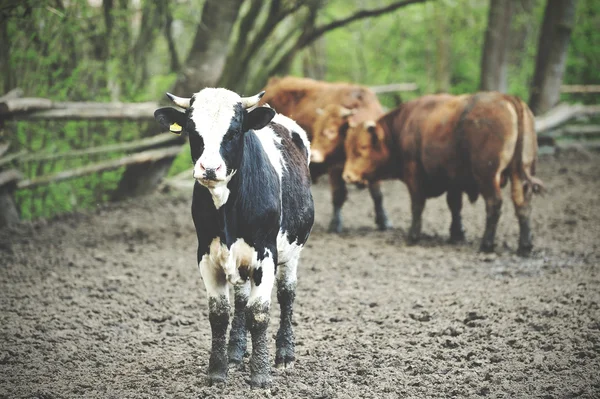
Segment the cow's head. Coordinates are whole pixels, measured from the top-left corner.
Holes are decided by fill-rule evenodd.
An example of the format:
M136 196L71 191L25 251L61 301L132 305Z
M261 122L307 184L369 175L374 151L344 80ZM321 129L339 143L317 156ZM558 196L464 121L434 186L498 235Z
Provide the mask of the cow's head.
M337 104L329 104L323 109L317 109L317 117L313 125L312 131L313 135L311 143L311 162L318 163L323 163L337 152L343 151L343 144L346 130L348 129L349 118L354 114L354 110L349 109Z
M373 121L366 121L356 125L351 124L346 134L345 145L346 159L344 167L343 176L344 180L349 183L365 183L376 178L381 169L389 160L390 154L386 137L385 132L382 126Z
M227 184L240 165L243 148L243 139L244 133L252 129L258 130L267 125L275 115L275 111L271 108L265 107L257 107L250 111L248 109L255 106L263 95L264 91L252 97L241 97L237 94L228 90L220 88L206 88L189 98L183 98L167 93L168 97L177 105L186 111L180 111L169 107L157 109L154 114L157 121L165 128L177 134L184 132L189 135L192 159L194 164L193 176L201 184L209 188L216 188Z

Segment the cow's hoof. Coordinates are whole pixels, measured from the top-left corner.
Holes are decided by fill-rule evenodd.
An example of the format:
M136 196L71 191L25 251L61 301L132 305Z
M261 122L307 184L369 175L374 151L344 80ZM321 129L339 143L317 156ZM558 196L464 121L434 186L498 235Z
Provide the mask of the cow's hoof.
M390 229L394 227L393 226L391 222L386 217L382 218L377 218L376 221L376 225L378 226L378 230L381 231L385 231Z
M207 385L210 386L224 387L226 383L226 374L216 373L212 373L207 376Z
M328 232L331 233L340 234L342 231L342 225L341 221L333 219L332 219L329 225Z
M420 233L417 233L410 231L407 238L407 241L409 245L413 245L418 243L420 239Z
M266 388L270 387L272 383L272 379L270 375L271 374L252 374L249 382L251 387L254 388Z
M289 369L293 368L295 359L295 357L293 353L289 354L285 353L277 353L276 356L275 363L275 367L279 369Z
M483 241L480 246L480 252L486 253L490 253L494 252L494 250L495 246L493 242L485 241Z
M527 257L531 254L533 246L529 242L529 244L521 245L520 244L516 254L522 257Z
M460 244L465 243L466 240L464 232L459 232L461 233L455 233L450 235L449 242L451 244Z
M244 363L241 359L239 360L230 358L228 364L228 366L229 370L244 371L245 367L244 368Z
M276 363L275 367L280 370L294 369L294 360L288 360L290 361L285 361L278 364Z

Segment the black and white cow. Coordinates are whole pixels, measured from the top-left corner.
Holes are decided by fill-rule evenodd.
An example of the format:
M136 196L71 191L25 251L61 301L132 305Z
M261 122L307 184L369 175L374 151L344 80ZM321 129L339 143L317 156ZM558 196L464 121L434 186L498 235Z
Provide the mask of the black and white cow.
M175 133L186 132L189 138L196 182L193 191L192 214L198 237L198 263L207 293L212 334L212 349L208 370L208 384L225 382L229 364L240 365L246 350L247 329L251 335L253 352L250 360L251 386L267 387L271 381L267 331L272 287L277 279L277 295L281 310L280 326L276 338L276 367L292 367L295 359L292 326L292 309L295 296L299 255L311 231L314 219L314 210L308 166L310 147L306 134L295 122L267 107L253 108L265 92L249 98L241 98L238 94L222 88L205 88L188 99L166 94L177 105L184 108L185 113L170 107L155 110L155 117L162 126ZM234 313L228 346L226 340L230 312L229 286L234 285Z

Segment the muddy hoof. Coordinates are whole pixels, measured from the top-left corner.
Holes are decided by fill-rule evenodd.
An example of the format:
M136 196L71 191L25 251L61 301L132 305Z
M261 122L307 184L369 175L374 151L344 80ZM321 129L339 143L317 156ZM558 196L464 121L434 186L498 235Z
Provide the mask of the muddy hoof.
M378 226L378 230L381 231L385 231L390 229L394 227L393 226L391 222L386 218L388 217L384 217L380 218L377 218L376 221L376 225Z
M533 246L530 244L526 245L520 245L517 251L517 255L521 256L522 257L527 257L531 254Z
M407 241L409 245L413 245L418 243L421 237L421 233L417 233L410 231L407 238Z
M233 359L229 359L228 366L229 370L244 371L245 368L242 360Z
M451 244L461 244L466 242L466 240L464 232L459 232L461 233L455 233L450 235L449 242Z
M340 220L332 219L329 225L328 232L331 233L340 234L342 231L342 224Z
M483 241L480 246L480 252L486 253L490 253L494 252L494 243L492 242Z
M210 386L224 387L226 383L226 374L222 374L212 373L207 376L207 385Z
M270 375L271 374L252 374L249 383L252 388L268 388L272 383L272 379Z
M275 367L279 369L289 369L293 368L294 364L295 358L294 354L282 353L277 353L276 356L275 363Z

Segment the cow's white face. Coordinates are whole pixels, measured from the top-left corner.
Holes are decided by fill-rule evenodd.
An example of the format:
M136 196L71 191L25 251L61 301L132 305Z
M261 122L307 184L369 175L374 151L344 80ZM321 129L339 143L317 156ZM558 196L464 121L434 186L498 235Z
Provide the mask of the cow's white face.
M241 134L243 111L241 104L241 97L235 93L224 89L216 89L206 88L192 97L190 112L190 120L196 130L190 133L190 145L202 146L192 150L192 154L196 153L201 154L195 161L193 174L195 179L205 186L211 188L215 188L228 182L236 171L232 167L235 162L226 162L222 153L229 149L230 144L238 144ZM196 134L200 137L201 143L196 140L192 140L191 136ZM229 143L234 140L237 143Z
M264 93L264 91L252 97L244 98L229 90L220 88L206 88L189 98L181 98L173 95L167 94L174 103L187 110L185 114L172 108L162 108L155 111L155 118L166 128L175 133L186 132L189 136L192 159L194 166L193 176L202 185L210 190L216 207L220 208L228 199L229 191L227 185L241 165L244 145L244 133L251 129L260 129L268 124L275 115L275 111L270 108L259 107L249 112L245 110L256 105Z

